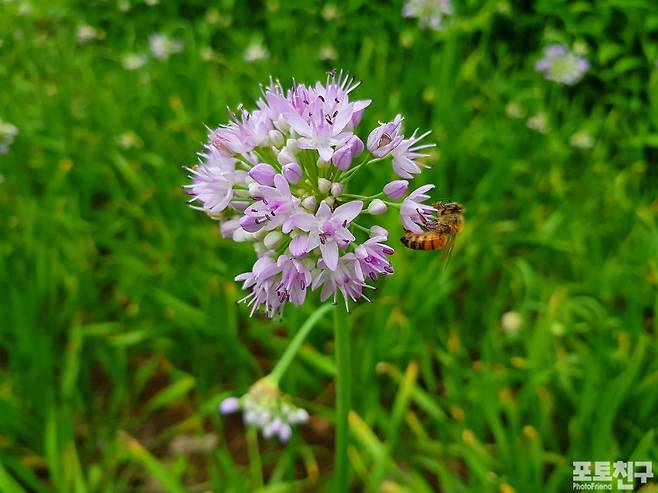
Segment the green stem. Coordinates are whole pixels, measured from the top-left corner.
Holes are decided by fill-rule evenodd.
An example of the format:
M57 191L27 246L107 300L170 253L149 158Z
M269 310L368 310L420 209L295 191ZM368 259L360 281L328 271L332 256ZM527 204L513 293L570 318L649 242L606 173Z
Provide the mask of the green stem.
M363 226L353 222L352 225L353 226L368 234L370 234L370 229L367 228Z
M250 427L247 431L247 444L250 468L250 471L256 486L259 488L263 486L262 465L258 442L258 436L256 430Z
M284 353L274 368L267 377L270 382L277 386L281 378L291 363L302 344L312 329L324 314L335 307L330 304L325 304L314 311L304 323L295 335L289 344Z
M348 183L353 176L356 175L361 168L370 164L386 159L387 155L386 157L369 159L366 157L362 162L355 166L345 172L340 176L339 181L343 183Z
M342 309L336 309L334 313L335 343L335 353L337 373L336 382L336 430L334 472L334 493L348 493L348 457L347 453L348 439L348 415L350 408L350 358L349 329L348 318Z

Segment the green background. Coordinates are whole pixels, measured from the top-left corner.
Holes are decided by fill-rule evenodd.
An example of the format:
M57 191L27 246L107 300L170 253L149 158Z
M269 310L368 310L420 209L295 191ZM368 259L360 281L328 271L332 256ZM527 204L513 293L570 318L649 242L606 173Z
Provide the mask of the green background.
M274 366L291 336L320 302L314 294L303 308L290 307L281 321L250 318L233 277L249 268L255 257L251 247L220 238L216 223L187 207L180 187L187 179L179 165L193 163L209 127L228 121L226 106L251 106L269 76L312 83L334 66L348 69L364 82L353 96L373 99L361 125L362 139L377 122L403 113L408 128L430 129L438 147L419 183L436 183L438 197L449 197L466 205L466 227L445 270L440 255L405 250L396 242L402 228L393 213L383 223L391 230L396 274L378 282L373 304L360 304L352 312L353 408L350 458L354 491L411 492L571 492L572 460L657 460L658 452L657 286L658 282L658 13L654 0L539 1L455 1L456 14L443 32L420 31L416 20L401 18L402 2L210 2L73 1L5 2L0 3L0 116L21 131L0 168L0 492L134 492L326 491L333 464L334 363L330 319L318 325L281 384L284 391L314 416L287 445L259 440L245 431L238 416L219 418L216 405L226 396L239 395ZM544 80L533 69L544 45L558 41L586 49L592 69L576 87L564 87ZM184 42L184 51L130 72L121 63L127 52L147 52L149 34L162 31ZM389 171L364 175L351 191L374 192L390 179ZM269 59L246 63L244 49L256 41L269 49ZM81 45L75 36L83 23L96 27L100 38ZM523 320L518 331L504 330L500 317L512 310ZM576 132L590 134L594 146L583 149L569 143ZM545 133L528 128L528 118L545 115Z

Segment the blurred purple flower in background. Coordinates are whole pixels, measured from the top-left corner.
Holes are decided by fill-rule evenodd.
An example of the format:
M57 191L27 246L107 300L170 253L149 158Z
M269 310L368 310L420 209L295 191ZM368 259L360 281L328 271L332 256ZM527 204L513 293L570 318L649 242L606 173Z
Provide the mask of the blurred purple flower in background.
M548 45L544 50L544 56L535 64L535 70L544 75L545 79L568 85L573 85L581 80L589 68L589 63L587 59L574 53L565 46L560 44Z
M453 15L454 11L450 0L406 0L403 10L403 17L409 17L418 18L420 28L429 28L433 30L439 30L443 28L445 18Z

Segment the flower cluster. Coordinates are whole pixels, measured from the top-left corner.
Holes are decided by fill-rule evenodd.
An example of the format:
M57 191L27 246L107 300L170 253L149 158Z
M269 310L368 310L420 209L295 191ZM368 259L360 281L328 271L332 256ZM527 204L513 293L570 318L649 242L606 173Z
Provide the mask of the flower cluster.
M191 183L185 186L191 205L219 221L221 234L236 241L253 243L258 257L251 270L235 277L249 293L241 300L250 306L252 315L260 306L270 318L282 314L285 304L302 305L309 290L318 290L322 301L329 299L336 303L338 294L342 295L347 310L349 300L367 299L365 292L378 277L394 273L389 257L395 251L387 244L388 230L376 225L366 227L356 222L359 217L383 214L406 195L410 179L419 174L425 166L420 160L428 155L422 152L433 145L419 142L429 134L415 131L407 137L403 134L403 118L399 115L371 130L364 144L356 131L371 100L351 100L351 93L361 84L347 74L332 71L324 84L319 82L311 86L295 83L287 92L275 81L264 87L256 109L250 112L242 108L231 114L231 122L211 131L197 166L189 168ZM382 160L390 160L393 172L400 178L389 182L380 193L368 196L347 194L347 186L357 173ZM418 200L426 199L427 185L401 205L402 222L407 226L422 224L420 215L432 209L419 206ZM358 241L355 232L364 238Z
M589 63L585 58L576 54L563 45L557 44L545 47L543 58L538 61L535 67L536 71L543 74L545 79L568 85L573 85L580 81L589 68Z
M16 126L0 119L0 154L4 154L8 153L9 149L15 138L18 134L18 130Z
M403 10L403 17L413 17L419 19L419 26L422 28L429 28L433 30L438 30L442 29L445 17L453 15L453 9L451 0L406 0Z
M309 416L307 411L292 404L287 396L281 394L278 387L265 378L256 382L245 395L239 398L235 397L230 397L222 401L219 408L221 414L229 414L239 411L243 411L243 418L246 425L255 427L261 430L264 437L269 439L277 435L282 442L287 442L292 433L292 425L307 423Z

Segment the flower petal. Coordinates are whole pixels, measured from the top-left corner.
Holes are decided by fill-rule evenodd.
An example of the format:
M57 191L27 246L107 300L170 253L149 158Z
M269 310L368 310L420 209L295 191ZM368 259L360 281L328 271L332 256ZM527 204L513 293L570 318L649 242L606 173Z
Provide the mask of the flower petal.
M334 240L329 242L323 243L320 244L320 248L324 262L328 269L332 271L336 270L338 263L339 251L337 243Z
M336 208L333 214L334 219L341 224L345 222L350 223L358 216L361 211L363 207L363 202L358 200L346 203Z

